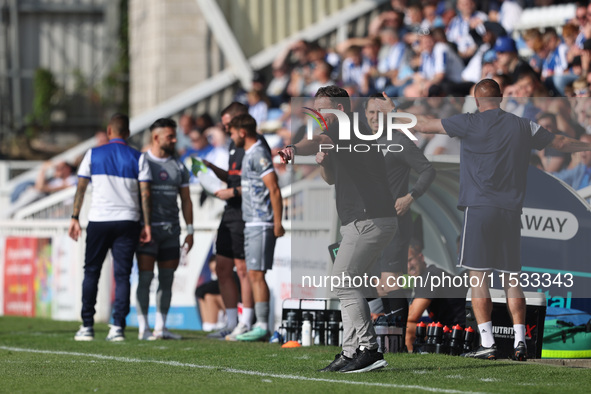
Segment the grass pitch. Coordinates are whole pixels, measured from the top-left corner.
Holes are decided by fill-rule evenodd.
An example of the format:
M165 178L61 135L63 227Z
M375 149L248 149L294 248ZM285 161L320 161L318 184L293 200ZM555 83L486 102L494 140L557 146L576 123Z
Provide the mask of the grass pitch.
M113 392L173 393L190 392L296 392L300 393L333 392L434 392L453 393L457 392L524 393L589 392L591 370L505 361L476 360L440 355L385 354L389 365L384 371L356 374L322 373L315 372L329 363L340 350L335 347L315 346L308 348L282 349L277 344L257 343L236 343L207 339L204 333L185 331L183 341L137 341L137 329L128 328L126 342L110 343L105 341L108 327L100 324L95 327L96 340L92 342L75 342L73 337L80 323L15 317L0 317L0 392L12 393L17 392Z

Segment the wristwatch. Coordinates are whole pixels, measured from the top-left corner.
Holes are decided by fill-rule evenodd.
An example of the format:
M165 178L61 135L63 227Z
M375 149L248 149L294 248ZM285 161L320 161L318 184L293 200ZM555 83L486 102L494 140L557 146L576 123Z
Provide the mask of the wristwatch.
M239 193L237 187L233 187L233 195L234 197L238 197L239 195Z

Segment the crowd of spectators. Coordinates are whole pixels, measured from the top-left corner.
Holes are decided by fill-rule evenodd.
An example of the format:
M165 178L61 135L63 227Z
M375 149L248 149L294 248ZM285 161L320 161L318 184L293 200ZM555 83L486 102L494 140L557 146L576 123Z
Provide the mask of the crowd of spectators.
M364 36L350 38L332 47L325 47L316 42L299 40L286 47L271 65L271 80L266 80L263 73L255 72L252 91L239 93L235 99L249 105L251 114L257 118L261 133L265 134L272 148L278 148L288 143L295 143L302 137L306 118L291 109L291 99L297 97L313 97L318 88L334 84L341 86L353 97L364 97L383 92L394 98L399 106L443 118L462 112L476 112L475 103L469 99L473 85L484 78L494 78L503 90L505 110L541 123L554 132L577 138L591 132L590 122L591 44L591 4L585 2L575 3L573 16L559 23L542 8L557 3L545 0L482 0L435 1L431 0L392 0L389 7L371 21ZM580 154L564 155L549 151L532 153L540 158L542 169L558 174L581 164ZM419 136L419 145L427 155L459 154L459 143L446 136ZM536 7L553 25L521 30L520 21L524 9Z
M560 25L521 29L519 24L523 10L532 7L544 7L558 3L546 0L392 0L387 8L370 21L365 35L348 39L330 48L315 42L298 40L289 45L276 57L269 70L254 73L251 91L239 91L233 99L247 105L274 153L283 146L303 138L307 118L291 108L291 99L297 97L311 98L320 87L336 84L346 89L352 97L367 97L376 93L386 92L401 107L443 118L462 112L476 112L476 105L468 99L475 83L484 78L494 78L503 90L505 110L536 121L556 133L563 133L575 138L591 133L591 92L591 3L583 2L574 3L574 14ZM186 113L179 118L177 134L177 152L186 164L191 156L205 159L223 168L227 160L228 136L209 114ZM582 165L586 159L579 154L567 155L547 150L543 152L533 152L532 163L549 172L557 174L568 181L571 177L561 174ZM419 147L428 155L459 154L459 143L446 136L419 136ZM281 184L291 181L282 168L277 168ZM579 188L589 182L570 183ZM578 170L585 173L591 166Z

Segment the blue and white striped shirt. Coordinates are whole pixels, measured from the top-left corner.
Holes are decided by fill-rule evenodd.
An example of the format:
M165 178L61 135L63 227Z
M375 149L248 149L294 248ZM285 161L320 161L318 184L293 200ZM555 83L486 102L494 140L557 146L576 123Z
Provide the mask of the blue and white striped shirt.
M454 82L461 82L462 80L461 73L464 68L463 61L449 48L448 44L442 43L436 43L431 53L426 52L422 52L421 57L420 75L427 80L432 80L437 74L444 73L447 79Z
M456 44L459 53L465 52L476 45L472 37L469 33L470 29L470 20L463 19L462 15L457 15L451 20L446 32L447 40ZM476 11L471 15L471 19L475 17L484 22L488 19L487 15L480 11Z
M544 62L542 66L542 77L546 78L553 75L561 75L568 70L568 62L567 57L568 47L565 43L561 43L555 50L548 55Z

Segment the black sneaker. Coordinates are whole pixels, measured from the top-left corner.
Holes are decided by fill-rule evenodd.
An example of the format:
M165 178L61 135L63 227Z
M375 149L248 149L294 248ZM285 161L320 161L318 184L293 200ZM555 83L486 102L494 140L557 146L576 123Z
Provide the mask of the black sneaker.
M477 349L473 351L461 354L462 357L482 359L497 360L497 349L495 343L489 348L481 346Z
M383 359L383 354L376 349L372 350L366 348L362 350L358 349L356 356L350 363L338 371L345 373L351 373L366 372L378 369L383 368L389 364Z
M345 356L342 352L338 354L335 357L334 361L332 362L326 367L322 369L318 370L318 372L334 372L338 371L349 364L353 359Z
M512 356L512 359L516 361L526 361L526 355L527 351L525 343L523 341L519 341L518 345L514 348L514 352Z

